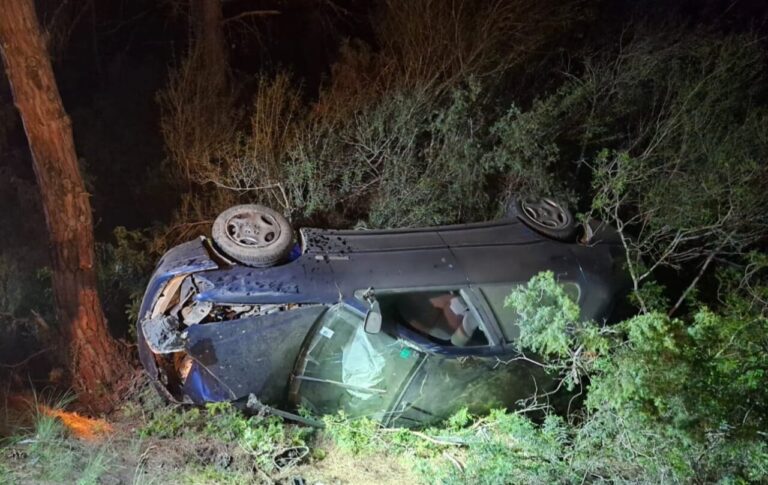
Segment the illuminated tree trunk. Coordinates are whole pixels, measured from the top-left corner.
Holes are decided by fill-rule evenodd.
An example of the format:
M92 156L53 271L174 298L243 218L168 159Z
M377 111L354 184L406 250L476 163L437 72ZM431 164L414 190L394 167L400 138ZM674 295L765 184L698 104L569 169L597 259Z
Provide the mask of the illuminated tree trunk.
M62 104L44 39L35 11L33 0L0 0L0 48L16 106L21 116L30 148L50 238L51 259L53 271L53 287L57 317L67 339L67 347L74 388L81 402L102 412L110 407L113 385L130 370L127 360L109 334L96 289L94 242L90 202L80 173L69 119Z

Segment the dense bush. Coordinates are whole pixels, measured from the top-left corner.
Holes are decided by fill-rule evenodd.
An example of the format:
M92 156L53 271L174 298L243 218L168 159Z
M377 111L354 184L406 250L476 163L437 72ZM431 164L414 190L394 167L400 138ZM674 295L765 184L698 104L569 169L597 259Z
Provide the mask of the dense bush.
M643 313L608 329L596 323L579 322L569 302L560 297L562 292L551 273L536 276L526 287L514 292L508 303L521 310L536 307L534 314L529 310L521 320L521 331L532 330L524 345L540 352L552 371L567 379L576 365L589 377L586 405L581 418L561 430L567 437L558 458L567 462L574 481L580 476L596 479L654 483L667 482L754 482L768 479L768 447L764 431L768 422L768 390L764 384L768 363L768 323L765 302L757 297L766 293L764 274L751 280L752 291L744 292L744 282L729 274L721 277L722 302L716 310L702 305L683 316L672 318L661 312ZM565 324L548 332L539 332L535 329L551 321L551 314L568 315Z
M556 2L480 2L465 0L440 9L430 0L416 1L385 1L373 22L377 47L354 40L346 43L315 101L307 104L298 81L283 73L256 79L252 105L236 110L229 90L193 75L197 55L194 47L160 96L171 173L183 183L194 188L194 198L180 210L180 220L205 220L237 200L258 200L278 207L296 220L351 225L359 222L372 227L410 226L482 219L497 213L512 189L529 188L540 191L550 188L547 165L539 155L551 157L549 146L530 145L527 132L537 129L520 117L518 108L499 106L491 92L497 92L506 72L537 54L535 50L564 34L580 16ZM198 119L210 120L202 130Z

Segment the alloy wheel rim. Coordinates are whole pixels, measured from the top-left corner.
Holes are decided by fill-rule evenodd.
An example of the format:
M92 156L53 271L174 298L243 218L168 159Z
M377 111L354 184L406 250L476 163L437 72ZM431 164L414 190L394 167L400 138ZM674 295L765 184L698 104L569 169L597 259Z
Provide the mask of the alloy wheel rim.
M521 201L521 207L526 216L537 224L550 229L557 230L567 228L570 223L570 218L564 209L556 202L549 198L542 198L538 199L525 199Z
M248 211L235 214L226 220L226 236L234 243L244 247L253 248L263 248L269 246L279 239L281 231L280 226L273 216L268 214L256 211Z

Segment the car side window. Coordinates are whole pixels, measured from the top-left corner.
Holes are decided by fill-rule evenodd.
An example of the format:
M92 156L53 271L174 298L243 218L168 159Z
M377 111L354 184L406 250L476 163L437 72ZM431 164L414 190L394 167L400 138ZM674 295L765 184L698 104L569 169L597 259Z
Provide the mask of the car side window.
M517 339L520 333L519 326L520 315L513 309L505 306L505 299L510 295L513 290L525 285L525 282L517 282L513 283L505 283L484 285L480 286L480 290L487 300L504 336L507 341L513 341ZM580 287L574 282L564 281L559 283L565 292L573 301L578 302L580 295Z
M432 340L443 345L462 347L485 346L490 344L477 313L459 292L447 291L423 291L399 293L379 296L383 314L386 320L404 325Z

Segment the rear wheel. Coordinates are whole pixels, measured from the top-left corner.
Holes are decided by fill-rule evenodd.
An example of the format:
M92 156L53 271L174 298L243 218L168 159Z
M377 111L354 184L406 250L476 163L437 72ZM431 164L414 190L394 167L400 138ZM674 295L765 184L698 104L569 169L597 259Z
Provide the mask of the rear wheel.
M287 256L290 250L293 239L293 231L288 221L280 213L262 205L249 204L231 207L220 214L214 222L212 230L212 237L217 246L230 257L246 265L256 267L268 267L277 264Z
M577 228L574 218L570 211L560 203L549 197L529 197L517 200L514 204L515 215L530 228L553 239L570 242L575 239Z

